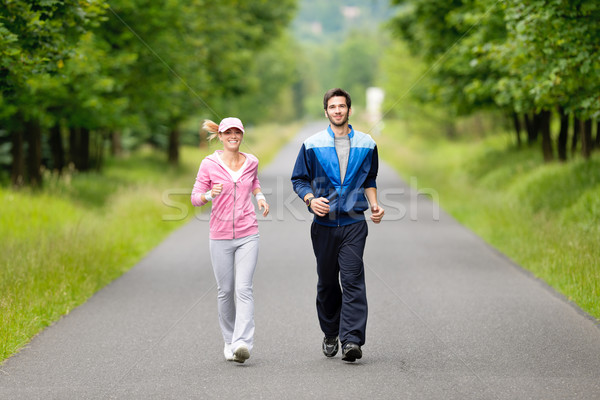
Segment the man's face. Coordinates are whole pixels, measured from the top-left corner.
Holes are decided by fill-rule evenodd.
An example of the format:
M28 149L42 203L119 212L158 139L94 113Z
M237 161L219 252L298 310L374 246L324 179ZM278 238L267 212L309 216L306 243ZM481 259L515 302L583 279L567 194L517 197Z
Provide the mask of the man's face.
M335 126L342 126L346 125L351 114L351 109L348 108L346 102L346 98L342 96L336 96L329 99L325 113L331 124Z

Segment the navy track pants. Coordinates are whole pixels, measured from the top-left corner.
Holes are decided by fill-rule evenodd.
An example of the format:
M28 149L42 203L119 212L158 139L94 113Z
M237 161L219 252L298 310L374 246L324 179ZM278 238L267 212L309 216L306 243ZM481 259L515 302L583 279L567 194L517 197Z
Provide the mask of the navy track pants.
M353 224L337 227L329 227L313 222L311 228L311 236L314 252L316 257L318 278L316 303L318 316L321 329L326 336L331 337L339 336L341 343L352 342L362 346L365 342L365 337L368 309L367 304L363 256L368 230L366 221L361 221Z

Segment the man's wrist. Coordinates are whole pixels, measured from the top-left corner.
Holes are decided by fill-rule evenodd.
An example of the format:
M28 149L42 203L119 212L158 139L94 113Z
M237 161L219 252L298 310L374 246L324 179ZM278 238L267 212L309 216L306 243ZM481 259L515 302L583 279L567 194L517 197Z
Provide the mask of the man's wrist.
M312 200L316 197L314 196L308 196L305 200L305 202L308 208L309 206L310 208Z

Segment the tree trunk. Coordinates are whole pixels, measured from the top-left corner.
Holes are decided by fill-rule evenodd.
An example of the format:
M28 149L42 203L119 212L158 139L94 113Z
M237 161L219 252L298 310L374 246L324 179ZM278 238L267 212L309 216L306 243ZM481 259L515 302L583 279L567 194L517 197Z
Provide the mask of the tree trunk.
M521 122L519 116L516 112L512 113L513 122L516 134L517 143L517 147L521 147L522 146L521 137Z
M573 121L573 133L571 147L571 154L574 156L576 153L581 130L581 121L576 116Z
M589 159L591 155L592 149L592 122L590 118L582 122L581 131L582 154L585 159Z
M59 122L51 128L50 133L50 138L49 142L52 156L52 169L57 171L60 175L65 165L65 152L61 132L61 128Z
M561 107L559 108L560 116L560 130L557 143L558 151L558 157L560 161L567 161L567 145L568 141L569 119L569 115L565 113L565 110Z
M69 127L69 161L73 168L77 169L80 163L79 158L79 154L78 150L79 146L79 129L74 127Z
M547 162L552 161L554 157L553 154L553 149L551 137L550 127L550 123L551 113L548 111L541 111L538 116L540 131L542 138L542 148L544 159Z
M90 162L90 131L86 128L82 128L80 132L80 141L79 145L80 145L79 151L80 157L80 165L78 169L81 171L89 171L91 163Z
M527 112L525 115L525 120L527 131L528 143L530 146L537 142L537 140L539 129L539 119L537 114L534 114L532 118Z
M531 119L528 113L525 113L524 116L524 121L525 127L527 134L528 144L531 145L531 133L533 128Z
M83 171L88 171L90 164L89 156L90 154L89 148L90 138L90 133L88 129L84 128L75 128L71 127L69 131L69 150L70 158L76 170Z
M179 127L175 124L169 135L168 150L168 160L169 164L174 165L178 165L179 161L179 135L180 137Z
M600 149L600 121L597 121L596 128L595 144L594 147L596 149Z
M95 135L97 139L96 142L95 150L96 148L96 153L94 157L94 166L96 171L100 172L102 169L104 157L105 137L106 137L104 132L99 132Z
M123 152L122 144L121 133L117 131L113 131L110 135L110 143L111 155L117 157L121 156Z
M42 160L42 134L39 122L40 121L35 120L31 121L27 121L25 125L25 136L28 144L27 153L27 162L26 160L28 181L31 186L38 188L42 186L42 176L41 172Z
M11 181L12 185L16 187L20 187L24 185L25 169L25 160L23 148L23 131L19 128L12 132L12 146L11 153L12 157L11 174Z

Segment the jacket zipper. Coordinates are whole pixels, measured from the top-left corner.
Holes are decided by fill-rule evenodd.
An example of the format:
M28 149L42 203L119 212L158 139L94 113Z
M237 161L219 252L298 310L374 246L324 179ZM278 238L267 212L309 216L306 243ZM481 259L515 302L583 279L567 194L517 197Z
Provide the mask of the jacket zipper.
M235 239L235 212L236 206L237 186L237 182L233 182L234 186L233 206L233 211L232 220L233 232L232 230L233 235L233 239Z

